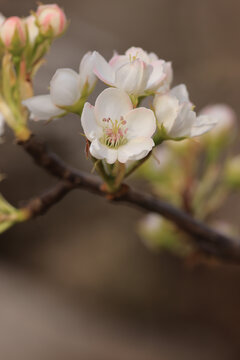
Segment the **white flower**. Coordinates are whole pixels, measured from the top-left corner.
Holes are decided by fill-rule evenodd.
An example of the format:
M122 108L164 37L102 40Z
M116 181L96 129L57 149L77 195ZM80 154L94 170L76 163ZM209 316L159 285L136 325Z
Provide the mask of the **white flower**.
M211 132L211 135L218 135L224 133L232 128L236 122L236 114L232 108L225 104L217 104L213 105L209 105L203 108L200 112L201 115L206 115L210 117L217 122L217 124Z
M93 56L91 52L88 52L83 58L80 64L79 73L67 68L63 69L58 69L51 80L50 85L50 95L41 95L33 97L23 101L23 104L28 108L31 113L31 118L46 120L60 116L65 113L66 110L71 112L71 107L77 107L78 102L84 97L85 97L92 91L96 81L96 76L94 75L92 70L93 66ZM82 104L78 105L82 107Z
M90 152L92 156L98 159L104 159L110 164L118 161L125 164L128 160L139 160L145 157L151 150L154 145L152 137L156 129L156 120L154 114L151 110L142 107L134 109L131 101L129 97L123 90L112 88L108 88L101 93L96 100L95 107L86 102L81 119L82 127L87 138L91 143L90 148Z
M176 138L189 137L195 137L200 135L208 131L215 125L217 121L206 115L197 116L193 110L193 106L189 99L188 93L185 85L182 84L175 87L172 90L165 94L160 95L156 95L154 99L154 109L157 120L157 124L161 132L163 126L164 130L166 133L167 137L174 139Z
M2 136L4 132L4 118L2 114L0 112L0 136Z
M115 54L109 62L109 63L97 52L95 52L95 74L105 83L123 90L127 92L128 94L136 96L143 96L157 91L157 89L164 85L164 81L167 77L167 82L171 81L172 73L170 69L170 63L166 63L162 60L158 59L157 55L153 53L148 53L140 48L132 47L126 51L124 55Z

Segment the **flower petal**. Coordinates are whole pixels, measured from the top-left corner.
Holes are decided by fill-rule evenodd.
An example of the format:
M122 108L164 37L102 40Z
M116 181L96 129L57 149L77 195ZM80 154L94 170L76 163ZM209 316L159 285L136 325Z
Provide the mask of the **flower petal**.
M164 61L162 60L158 60L151 63L153 70L150 76L149 77L147 84L147 90L152 91L156 90L159 87L166 77L166 73L164 71L164 66L163 68Z
M143 95L145 91L149 77L153 69L152 65L146 65L143 61L139 60L135 60L126 64L119 68L116 72L115 86L125 91L130 94L139 95Z
M24 106L28 108L31 113L31 118L35 118L37 120L47 120L53 117L59 116L60 115L64 113L64 110L60 109L55 105L53 103L51 99L50 95L38 95L40 96L35 96L31 98L27 99L22 102Z
M130 111L133 107L132 103L128 95L123 91L119 89L113 88L106 89L97 97L95 105L95 115L97 120L100 124L104 125L105 124L101 121L105 118L109 118L109 117L113 120L119 120L121 116L123 116Z
M124 120L127 122L126 126L128 130L127 131L127 137L130 139L134 137L151 137L154 133L156 129L156 119L154 114L152 110L142 107L140 107L132 110L124 116Z
M80 89L81 91L87 81L88 85L90 91L94 86L96 82L96 76L93 71L93 69L95 65L95 60L94 62L95 57L93 53L91 52L87 52L83 57L80 64L79 69L79 83Z
M115 73L111 66L108 63L98 52L94 51L93 56L94 54L94 69L93 69L97 77L105 83L109 85L113 85L115 80Z
M85 134L88 140L92 141L97 137L98 137L101 132L102 132L102 128L97 124L94 111L94 107L89 103L85 103L82 114L81 119L81 123Z
M114 56L110 59L109 64L112 68L115 71L121 67L122 66L128 63L129 62L129 58L125 55L122 55L114 54Z
M171 89L170 93L171 95L176 97L180 102L180 103L187 102L189 103L189 95L185 84L181 84Z
M159 95L155 96L153 104L154 105L154 109L157 120L158 126L159 126L163 125L167 132L168 133L170 132L178 115L179 109L179 101L174 97L168 94L164 94L166 95Z
M113 164L117 159L118 151L115 149L108 148L108 147L100 143L98 139L96 139L91 143L90 147L90 151L91 155L97 159L104 159L106 160L108 164Z
M152 138L141 137L137 137L133 139L132 139L126 144L118 148L118 159L121 163L125 163L130 160L139 160L147 156L147 155L152 149L154 145Z
M196 121L196 114L192 109L191 105L187 103L183 104L179 113L170 131L169 130L169 135L173 138L178 138L183 137L190 136L192 127Z
M190 135L192 137L198 136L203 134L210 130L217 124L217 120L212 118L212 117L205 115L201 115L197 117L195 122L192 127Z
M70 69L58 69L55 73L50 83L50 95L53 103L60 106L70 106L74 104L80 98L79 81L79 75L74 70Z

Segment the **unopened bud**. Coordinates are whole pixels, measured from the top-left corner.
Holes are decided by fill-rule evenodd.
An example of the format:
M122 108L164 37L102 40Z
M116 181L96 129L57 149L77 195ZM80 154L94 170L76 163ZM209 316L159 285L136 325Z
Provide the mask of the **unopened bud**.
M37 10L36 14L41 33L46 35L47 34L52 32L52 35L55 36L62 34L66 26L67 20L64 12L58 5L54 4L50 4L46 5L40 5Z
M26 44L26 34L24 22L18 17L14 16L14 17L7 18L2 25L0 29L0 36L3 43L8 49L13 48L11 49L22 47Z

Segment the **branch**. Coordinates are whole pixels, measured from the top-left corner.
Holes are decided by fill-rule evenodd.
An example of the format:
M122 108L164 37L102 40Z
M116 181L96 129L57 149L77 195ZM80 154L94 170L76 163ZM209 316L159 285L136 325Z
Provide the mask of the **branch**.
M40 195L29 200L21 210L25 212L27 219L33 218L43 214L51 207L55 204L59 202L66 194L75 188L74 184L71 183L66 181L61 181L57 183L57 184Z
M197 247L206 254L215 256L225 260L240 263L240 241L218 233L201 222L191 217L190 215L155 197L129 188L124 185L123 190L112 196L110 200L116 202L121 202L134 205L142 209L157 213L161 215L178 226L182 230L191 236ZM61 179L63 184L69 184L63 192L71 190L73 188L81 188L102 196L109 197L103 190L101 186L102 184L100 180L94 176L85 173L71 167L66 164L55 154L49 151L44 144L38 141L33 135L28 141L19 143L32 157L37 164L46 170L51 174ZM43 207L44 211L50 206L49 202L49 206ZM39 213L35 210L35 216ZM62 197L60 196L58 200Z

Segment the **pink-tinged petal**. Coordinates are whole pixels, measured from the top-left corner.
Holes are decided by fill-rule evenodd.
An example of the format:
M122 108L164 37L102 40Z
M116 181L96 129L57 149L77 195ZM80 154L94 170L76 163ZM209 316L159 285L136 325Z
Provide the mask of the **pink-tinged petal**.
M93 70L96 75L100 80L109 85L113 85L115 80L115 73L111 66L109 64L99 53L95 51L93 54L94 54L94 65Z
M191 137L194 137L199 136L207 132L213 128L217 123L216 119L214 119L206 115L201 115L197 117L192 127L190 134Z
M116 71L116 75L115 86L125 91L130 94L137 95L139 96L144 94L147 84L147 82L152 71L152 66L146 65L143 61L139 60L135 60L128 63L120 68Z
M124 119L127 123L126 126L127 130L128 128L126 136L130 139L134 137L150 137L155 133L156 129L156 119L154 114L152 110L142 107L131 110L130 112L125 115Z
M80 97L79 84L79 75L74 70L70 69L58 69L55 73L50 83L50 95L53 103L60 106L70 106L77 102Z
M81 119L81 123L85 134L88 140L92 142L95 138L99 137L99 136L102 132L102 128L97 124L94 111L94 107L89 103L85 103L82 114Z
M121 67L122 66L129 62L129 58L125 55L122 55L114 54L114 56L110 59L109 64L112 68L115 71Z
M180 103L186 102L190 103L189 96L187 89L185 84L181 84L171 89L170 94L178 99Z
M168 94L164 94L166 95L159 95L155 96L153 104L154 105L154 109L157 120L158 125L160 128L162 124L168 133L170 132L178 115L179 111L179 101L174 97Z
M90 148L90 152L93 157L100 160L105 159L108 164L112 164L116 162L118 153L119 152L115 149L108 148L108 147L102 144L101 143L98 139L96 139L91 143Z
M47 120L51 118L56 117L64 113L64 111L53 104L50 95L38 95L40 96L35 96L26 100L22 102L24 106L26 106L31 113L31 118L33 118L36 120Z
M118 160L122 163L126 163L127 161L134 160L139 160L147 156L148 154L152 149L154 145L154 141L150 138L142 137L138 137L131 139L128 143L118 148Z
M147 85L147 90L151 91L155 91L163 82L166 77L166 73L165 75L163 66L164 62L162 60L158 60L151 63L153 70L148 80Z
M107 88L97 97L95 105L95 115L97 120L101 125L105 125L103 119L111 118L111 120L120 120L121 116L123 116L130 111L133 107L132 103L128 95L123 91L119 89L113 88Z

